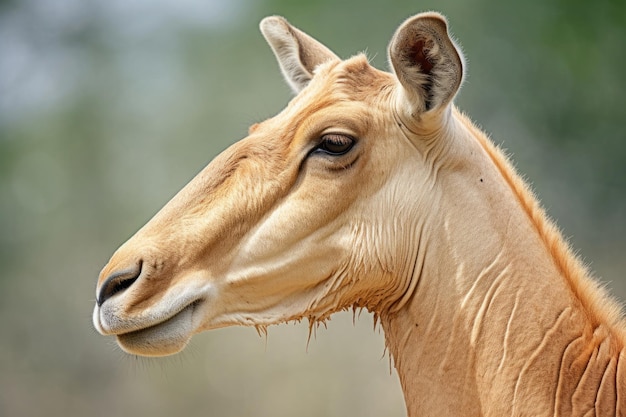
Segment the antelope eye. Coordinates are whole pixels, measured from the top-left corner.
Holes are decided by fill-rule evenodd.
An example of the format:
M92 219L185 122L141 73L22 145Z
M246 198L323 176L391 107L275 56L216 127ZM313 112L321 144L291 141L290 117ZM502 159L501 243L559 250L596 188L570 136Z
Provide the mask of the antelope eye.
M355 139L347 135L341 134L326 134L322 136L320 143L315 150L315 152L322 152L329 155L336 156L343 155L351 150L355 143Z

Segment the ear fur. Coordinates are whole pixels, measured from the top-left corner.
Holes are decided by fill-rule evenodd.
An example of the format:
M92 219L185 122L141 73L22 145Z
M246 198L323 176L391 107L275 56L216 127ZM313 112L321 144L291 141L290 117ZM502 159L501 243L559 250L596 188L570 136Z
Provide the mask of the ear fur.
M448 33L446 20L444 16L433 12L419 14L407 20L398 28L389 45L389 58L395 73L402 87L405 104L408 104L412 117L424 112L444 109L453 99L461 85L463 76L464 64L463 56Z
M335 54L322 44L303 32L292 26L283 18L279 16L271 16L261 20L260 29L275 55L285 79L296 94L306 87L313 77L315 68L325 62L339 59Z

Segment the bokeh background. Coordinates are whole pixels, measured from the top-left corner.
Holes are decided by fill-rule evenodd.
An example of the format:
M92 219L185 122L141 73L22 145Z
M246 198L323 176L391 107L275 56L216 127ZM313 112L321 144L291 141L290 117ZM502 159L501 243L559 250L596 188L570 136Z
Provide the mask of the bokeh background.
M405 411L397 378L384 354L383 338L368 315L339 314L307 344L307 324L275 326L264 339L251 329L224 329L196 336L186 352L170 359L148 360L122 355L113 341L97 335L90 324L96 276L112 252L221 150L246 134L248 125L277 113L292 96L257 28L261 17L279 13L345 57L365 50L375 66L386 68L386 46L395 28L408 16L431 8L445 13L469 60L469 75L457 102L508 151L567 236L618 299L626 299L626 5L623 0L525 0L416 1L156 0L4 0L0 2L0 416L8 416L312 416L403 416Z

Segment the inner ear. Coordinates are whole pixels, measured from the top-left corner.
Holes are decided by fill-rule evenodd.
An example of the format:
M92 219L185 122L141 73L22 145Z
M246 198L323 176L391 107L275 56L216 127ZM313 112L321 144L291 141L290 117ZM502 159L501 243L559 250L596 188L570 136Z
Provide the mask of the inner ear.
M423 73L430 75L432 69L434 65L431 61L428 56L428 51L425 46L427 45L425 40L418 39L415 43L411 49L411 55L415 60L421 69Z
M404 91L411 114L419 113L445 107L453 99L461 84L463 75L463 57L449 35L445 18L437 13L423 13L407 20L401 25L392 39L389 48L389 57L394 71Z
M421 96L420 98L424 105L424 110L429 111L433 106L433 96L432 85L433 81L432 72L435 65L432 58L429 55L432 45L427 46L427 40L417 38L414 43L411 44L406 47L404 61L409 65L413 65L417 71L418 69L420 74L415 76L416 85L421 91Z

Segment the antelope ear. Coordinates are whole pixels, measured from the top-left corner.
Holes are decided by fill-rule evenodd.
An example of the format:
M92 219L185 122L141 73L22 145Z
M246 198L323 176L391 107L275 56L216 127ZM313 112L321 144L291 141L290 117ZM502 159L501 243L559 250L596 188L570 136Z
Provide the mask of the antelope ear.
M409 106L409 114L414 117L423 112L443 109L452 101L462 82L464 62L463 56L448 33L446 20L444 16L433 12L419 14L407 20L398 28L389 45L389 58L395 73L402 87L404 104Z
M306 87L313 77L315 68L322 63L332 60L340 60L335 54L322 44L308 35L289 24L284 18L277 16L271 16L261 20L260 29L266 40L272 49L277 59L285 79L296 94Z

